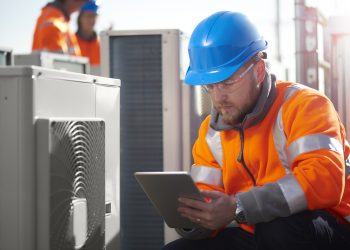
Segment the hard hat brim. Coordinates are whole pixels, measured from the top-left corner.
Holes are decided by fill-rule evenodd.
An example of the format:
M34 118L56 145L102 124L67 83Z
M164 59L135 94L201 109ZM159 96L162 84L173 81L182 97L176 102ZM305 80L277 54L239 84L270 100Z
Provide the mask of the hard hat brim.
M227 79L237 71L245 62L244 60L240 63L230 67L213 70L206 72L195 71L191 69L191 67L188 68L184 81L186 84L191 85L202 85L213 84Z

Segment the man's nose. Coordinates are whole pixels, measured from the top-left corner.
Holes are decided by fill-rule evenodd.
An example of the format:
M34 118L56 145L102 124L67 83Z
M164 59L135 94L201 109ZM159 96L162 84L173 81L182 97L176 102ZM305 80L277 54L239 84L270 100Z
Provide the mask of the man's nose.
M224 91L223 91L215 86L212 91L211 96L213 100L213 101L218 102L222 101L227 99L227 93Z

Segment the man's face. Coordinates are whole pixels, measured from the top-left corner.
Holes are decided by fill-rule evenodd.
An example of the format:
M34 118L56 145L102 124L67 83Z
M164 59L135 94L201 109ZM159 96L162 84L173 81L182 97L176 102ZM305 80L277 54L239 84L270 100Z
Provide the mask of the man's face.
M84 11L81 15L80 20L81 30L82 28L83 32L90 33L94 31L94 27L96 22L97 16L97 14L93 12L89 11Z
M87 3L87 0L67 0L66 3L66 7L68 11L70 14L74 12L79 10L86 1Z
M257 79L256 65L251 63L242 67L234 74L228 79L224 81L217 84L213 84L209 93L214 106L214 107L223 118L225 123L231 125L236 125L242 122L246 114L250 113L254 107L256 103L259 96L262 83L259 83ZM241 74L245 72L245 75Z

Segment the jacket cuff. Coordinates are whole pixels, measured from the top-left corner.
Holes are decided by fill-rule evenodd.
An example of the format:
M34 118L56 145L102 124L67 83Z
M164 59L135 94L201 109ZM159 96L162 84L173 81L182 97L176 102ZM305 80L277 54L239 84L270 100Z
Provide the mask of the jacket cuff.
M267 222L272 220L278 217L285 217L291 214L288 204L280 187L277 183L270 183L260 187L255 187L247 192L240 193L236 195L236 199L238 199L242 207L244 212L245 218L248 224L254 224L262 222Z

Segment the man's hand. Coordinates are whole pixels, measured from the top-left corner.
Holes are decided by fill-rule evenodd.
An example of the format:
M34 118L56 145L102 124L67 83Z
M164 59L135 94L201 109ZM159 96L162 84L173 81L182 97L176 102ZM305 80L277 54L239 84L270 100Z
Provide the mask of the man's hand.
M201 191L201 194L209 201L202 201L181 197L179 199L180 204L178 210L181 214L183 216L188 218L192 221L201 226L208 229L215 230L224 227L230 223L231 221L235 219L234 212L236 208L236 201L234 195L230 196L224 193L216 191Z

